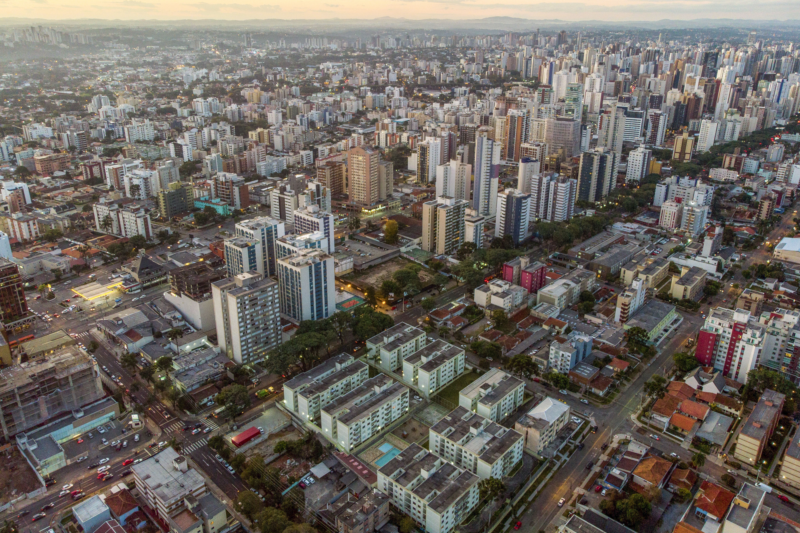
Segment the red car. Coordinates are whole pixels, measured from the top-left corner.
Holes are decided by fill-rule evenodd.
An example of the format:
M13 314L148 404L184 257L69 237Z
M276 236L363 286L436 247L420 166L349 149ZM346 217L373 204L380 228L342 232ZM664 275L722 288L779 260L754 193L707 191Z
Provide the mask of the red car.
M599 485L595 486L594 491L594 492L599 493L601 491L601 487L602 486Z
M523 522L519 521L515 524L514 529L515 530L519 530L521 527L522 523Z
M122 466L126 466L133 463L134 460L132 459L126 459L122 464Z
M786 503L788 503L790 502L787 496L778 494L780 495L777 495L778 499Z
M85 441L82 439L83 438L77 440L78 445L79 444L81 444Z
M103 480L107 474L106 472L102 472L98 474L97 477L98 480Z

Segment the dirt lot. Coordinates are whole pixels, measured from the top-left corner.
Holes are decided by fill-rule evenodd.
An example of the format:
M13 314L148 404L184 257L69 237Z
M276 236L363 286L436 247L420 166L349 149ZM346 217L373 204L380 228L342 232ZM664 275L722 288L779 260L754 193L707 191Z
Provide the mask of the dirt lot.
M376 288L380 286L383 281L392 277L395 271L402 269L411 264L416 264L402 258L397 258L372 268L362 273L357 273L354 279L357 283L362 284L369 285ZM433 275L424 269L419 272L421 283L423 287L430 283L433 279Z
M8 501L41 488L41 486L35 473L22 455L16 446L8 446L6 450L0 457L0 469L4 474L0 480L0 503L4 503Z
M284 454L284 456L273 462L268 465L279 469L281 473L281 482L285 483L289 485L302 478L309 470L313 465L306 461L296 459Z
M411 418L402 425L395 429L392 433L395 436L400 438L409 443L417 442L427 437L429 433L429 427L414 418Z
M255 454L260 454L267 462L273 455L273 448L278 441L285 440L294 440L301 439L303 436L301 432L292 426L287 428L276 433L270 434L266 441L261 443L247 450L245 454L248 458Z

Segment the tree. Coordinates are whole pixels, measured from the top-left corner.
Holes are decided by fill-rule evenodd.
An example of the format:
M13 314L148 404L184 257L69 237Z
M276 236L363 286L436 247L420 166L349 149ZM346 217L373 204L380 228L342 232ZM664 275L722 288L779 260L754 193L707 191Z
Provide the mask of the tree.
M678 352L673 354L673 359L676 366L681 372L689 372L701 365L694 355L684 352Z
M505 366L512 374L529 379L534 376L538 376L540 372L538 364L529 356L525 354L517 354L509 359Z
M679 503L684 503L692 497L692 493L688 490L684 488L679 488L676 492L676 496ZM725 476L723 474L723 481Z
M135 371L138 362L136 354L132 353L126 353L120 357L120 363L122 367L129 371Z
M650 503L641 494L634 494L626 499L615 502L616 512L616 519L629 527L636 529L650 515L652 508Z
M491 501L505 493L506 487L504 483L499 478L490 477L490 478L479 481L479 490L481 499L486 498Z
M348 223L348 229L353 232L355 232L359 230L361 226L361 222L360 218L356 215L353 215L349 218Z
M261 533L282 533L291 523L286 515L282 510L271 507L266 507L257 515L258 526Z
M499 358L502 354L502 348L497 344L483 340L480 340L473 342L469 345L469 349L478 356L487 359Z
M178 168L181 179L185 180L189 178L193 173L197 171L196 163L192 161L186 161Z
M62 274L61 270L55 268L50 270L51 273L54 277L56 281L60 280L62 276Z
M497 309L491 312L491 319L494 324L495 328L506 328L511 323L506 313L503 309Z
M147 381L152 382L153 378L155 374L155 369L151 366L145 366L145 367L141 369L139 373L141 377Z
M14 175L20 178L26 178L32 175L31 171L26 167L24 166L17 166L14 171Z
M365 297L365 301L369 306L373 306L377 305L377 297L375 289L372 287L367 287L364 292Z
M387 220L384 226L384 241L388 244L397 244L399 237L398 235L399 229L398 223L394 220Z
M564 389L568 387L569 383L569 379L566 375L553 371L552 371L544 375L544 379L550 383L555 387L560 389Z
M440 291L444 290L444 289L449 281L449 278L443 274L437 273L434 278L432 283L439 288Z
M733 489L736 485L736 479L731 475L726 473L721 476L721 480L727 485Z
M173 358L169 356L162 356L155 362L155 366L158 371L164 372L168 375L173 369Z
M477 266L473 259L467 259L452 267L451 268L453 274L469 288L473 288L483 283L484 279L483 270Z
M662 376L655 374L649 381L645 382L644 387L645 393L649 396L655 396L659 398L662 397L666 389L667 379Z
M63 237L63 232L57 229L48 229L42 236L43 239L48 242L54 242Z
M283 533L318 533L316 529L312 526L305 523L299 524L293 524L283 530Z
M328 319L328 323L333 331L339 339L340 343L344 343L344 335L346 331L351 330L353 321L353 317L348 313L344 311L337 311Z
M364 341L378 334L394 325L394 320L391 316L378 312L371 308L365 307L361 307L356 309L354 314L353 331L360 340Z
M147 240L144 236L140 235L135 235L131 237L130 236L129 241L130 245L135 249L140 250L144 249L147 245Z
M19 533L19 529L17 523L12 520L6 519L3 524L0 528L0 533Z
M181 338L184 334L183 329L179 328L173 328L167 331L166 336L169 340L174 341L179 338Z
M381 292L385 298L393 298L401 295L402 291L402 286L396 281L392 279L385 279L381 284Z
M420 304L425 311L429 313L436 307L436 302L434 298L428 297L422 300Z
M234 384L224 387L216 397L217 404L225 407L226 417L233 419L239 412L247 409L251 403L250 397L246 387L238 384Z
M263 505L259 497L252 490L242 490L238 495L236 499L236 509L243 515L252 521L255 517L258 514L263 510Z
M474 242L464 242L458 249L456 252L456 257L459 261L463 261L470 257L475 250L476 250L476 246Z
M698 469L704 466L706 459L706 455L701 452L696 452L692 457L692 462L695 466Z
M398 526L400 533L412 533L416 528L416 523L413 518L409 516L404 514L400 520Z

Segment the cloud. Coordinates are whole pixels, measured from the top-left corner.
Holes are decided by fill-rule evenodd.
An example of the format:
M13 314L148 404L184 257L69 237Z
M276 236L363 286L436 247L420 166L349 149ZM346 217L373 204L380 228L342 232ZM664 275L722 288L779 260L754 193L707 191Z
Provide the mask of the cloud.
M250 12L263 10L266 11L281 11L281 6L278 5L262 4L226 3L227 4L214 4L201 2L199 3L190 4L190 6L205 12L222 12L226 11L245 12Z

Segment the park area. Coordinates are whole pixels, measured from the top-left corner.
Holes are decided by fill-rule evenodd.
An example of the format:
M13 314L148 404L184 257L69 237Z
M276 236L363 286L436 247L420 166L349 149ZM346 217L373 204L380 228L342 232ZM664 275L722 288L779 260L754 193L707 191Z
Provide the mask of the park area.
M464 373L438 393L438 398L443 405L451 410L456 408L459 403L459 392L479 378L481 374L475 371L470 371Z

